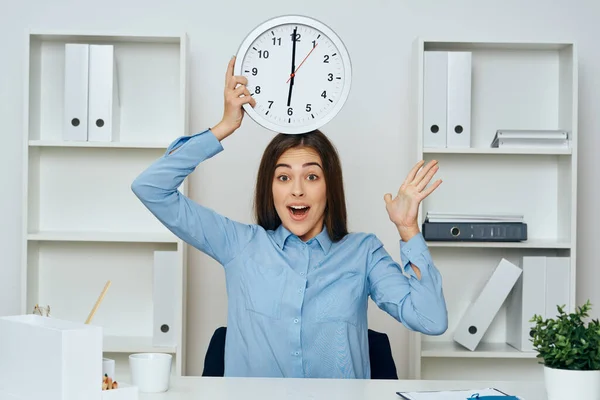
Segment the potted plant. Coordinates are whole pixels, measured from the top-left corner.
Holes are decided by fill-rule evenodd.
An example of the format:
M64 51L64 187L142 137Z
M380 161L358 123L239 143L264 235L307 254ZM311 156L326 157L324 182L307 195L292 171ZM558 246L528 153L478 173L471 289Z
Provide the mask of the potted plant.
M576 308L575 313L566 313L563 306L557 306L558 314L555 318L545 319L538 315L534 315L530 322L534 322L531 332L533 346L537 353L537 357L544 366L544 377L548 400L571 399L600 399L600 324L597 318L587 322L591 308L589 299L585 304Z

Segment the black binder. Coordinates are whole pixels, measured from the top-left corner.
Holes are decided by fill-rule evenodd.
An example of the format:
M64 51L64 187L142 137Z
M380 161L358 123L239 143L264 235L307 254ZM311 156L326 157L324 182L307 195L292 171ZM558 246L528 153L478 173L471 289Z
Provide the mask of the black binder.
M484 242L517 242L527 240L527 224L520 222L492 222L470 223L434 222L425 221L422 225L422 233L425 240L434 241L461 241Z

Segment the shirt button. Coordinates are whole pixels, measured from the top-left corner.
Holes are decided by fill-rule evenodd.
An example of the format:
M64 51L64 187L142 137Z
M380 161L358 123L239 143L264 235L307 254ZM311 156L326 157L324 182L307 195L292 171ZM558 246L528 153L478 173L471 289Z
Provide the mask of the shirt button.
M301 294L302 293L302 289L299 289L298 292L299 293Z
M293 354L297 356L301 353L298 351L297 351Z
M294 323L296 323L296 324L300 321L297 319L298 318L294 319Z
M305 272L300 272L300 275L304 276L305 274Z

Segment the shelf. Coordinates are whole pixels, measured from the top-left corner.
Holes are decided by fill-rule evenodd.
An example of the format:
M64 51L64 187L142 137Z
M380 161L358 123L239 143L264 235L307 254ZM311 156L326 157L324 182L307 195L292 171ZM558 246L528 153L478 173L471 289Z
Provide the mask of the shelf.
M103 337L103 351L113 353L137 353L144 352L165 353L169 353L173 354L176 353L176 347L157 347L152 345L152 337L137 336L114 336L108 335Z
M40 232L30 232L28 235L28 241L53 241L76 242L110 242L149 243L176 243L180 240L176 236L170 233L127 232L115 232L71 231L42 231Z
M113 349L130 349L134 350L138 347L148 348L151 341L134 339L152 337L154 329L155 308L154 299L154 251L164 251L181 252L182 248L172 243L144 242L133 245L129 242L77 241L78 235L74 235L67 241L29 241L27 248L27 311L31 312L35 304L51 306L52 317L72 321L85 321L108 279L111 284L100 306L96 311L92 324L102 327L104 335L108 338L107 345ZM173 269L182 269L181 265L173 265ZM105 240L117 240L108 236ZM176 302L181 303L181 299L175 298ZM68 238L62 234L63 240ZM93 239L103 239L97 236Z
M568 148L558 148L554 149L550 148L487 148L483 147L477 148L471 147L473 148L423 148L423 154L455 154L464 155L475 154L498 155L572 155L572 149Z
M489 147L498 129L563 129L571 132L571 147L576 148L578 139L576 110L577 102L577 55L574 45L563 43L524 43L428 41L420 38L416 43L416 64L419 68L417 79L421 90L424 81L423 72L424 52L429 51L466 51L472 54L471 116L470 131L470 149L432 149L431 153L476 154L572 154L572 149L493 149ZM424 105L423 91L418 90L418 110L421 117ZM423 121L418 121L418 130L422 140L424 130Z
M30 313L35 305L50 306L53 318L84 322L107 281L113 282L91 322L104 330L104 351L118 359L117 368L127 369L127 353L160 352L174 354L173 374L185 375L184 321L187 251L181 240L169 231L139 200L130 188L134 179L160 157L175 139L189 134L188 117L188 39L186 33L76 30L30 30L28 34L25 85L23 96L26 106L23 133L24 183L22 193L23 213L21 289L21 313ZM65 78L65 47L67 43L113 44L119 98L118 125L110 142L64 140ZM169 322L178 333L174 347L156 347L152 344L157 322L157 310L166 308L157 292L155 272L156 251L173 251L173 261L168 264L175 274L175 292L166 299L174 313ZM184 195L188 194L187 179L177 189Z
M102 31L84 30L62 30L32 29L28 32L31 37L40 41L49 42L76 42L103 43L107 42L116 43L156 43L179 44L186 35L184 32L163 32L159 33L154 31L145 33L137 31L125 31L121 30L117 31L101 30Z
M465 248L519 248L542 249L571 249L571 244L565 241L543 240L528 240L521 242L470 242L464 241L460 242L446 241L427 241L428 247L450 247L454 248L458 247Z
M505 343L489 343L483 342L479 344L475 351L471 351L454 342L447 342L423 341L421 353L422 357L426 357L431 358L435 357L452 358L523 358L530 359L535 358L537 353L533 352L522 352Z
M136 149L166 149L170 143L164 143L158 142L154 143L150 142L86 142L51 140L29 140L29 146L34 147L65 147L88 148L113 148Z
M433 195L424 199L419 211L420 222L424 221L428 212L485 214L506 213L522 215L527 227L527 241L511 242L427 241L435 264L443 279L448 318L448 330L436 338L419 334L410 335L416 349L410 368L411 377L417 379L463 379L474 376L484 376L496 379L529 379L540 370L536 352L522 352L506 343L515 329L513 307L520 298L518 290L512 291L494 316L477 349L472 352L452 340L461 320L487 283L503 258L522 269L524 256L568 257L570 302L575 302L577 245L577 159L579 138L578 119L578 56L575 44L567 43L503 41L491 42L473 40L459 41L418 38L413 45L413 125L416 136L416 158L423 161L437 160L440 166L435 178L444 181ZM447 74L425 82L427 51L455 52L462 51L470 52L471 65L469 95L470 104L449 105L446 101L461 102L460 98L445 97L452 76ZM563 130L569 132L569 146L561 147L543 144L536 147L491 148L497 130ZM457 112L468 110L456 123L465 126L468 139L464 148L448 147L443 139L446 132L460 132L452 121L448 122L448 109ZM439 132L439 144L429 141L431 132Z
M72 33L57 31L53 33L31 33L29 39L29 112L27 137L31 140L40 140L42 144L59 141L63 139L63 129L65 54L65 43L110 44L114 46L118 84L120 124L117 141L135 144L137 148L154 147L156 142L162 144L187 133L187 106L186 67L187 40L185 35L141 35L121 36L111 33L102 34L98 32L84 33Z
M129 231L157 233L168 233L167 229L148 211L131 190L131 184L138 175L164 153L163 149L152 148L142 151L133 148L57 147L30 147L28 166L28 206L27 224L29 232L63 231L70 232L126 232L125 239ZM162 241L167 240L160 237L152 241ZM138 240L139 235L134 235L132 240ZM100 235L103 241L105 235Z
M554 155L538 155L534 157L525 157L515 154L498 157L485 154L473 154L465 157L452 154L438 154L434 156L430 154L424 158L426 162L435 158L439 164L439 170L435 175L444 182L436 190L436 195L427 197L422 203L421 218L425 218L428 212L492 214L497 213L521 214L527 226L528 242L516 243L441 243L442 246L489 247L516 247L520 248L541 247L546 248L550 247L571 248L573 214L576 203L571 194L576 181L574 177L576 170L574 157L558 157Z

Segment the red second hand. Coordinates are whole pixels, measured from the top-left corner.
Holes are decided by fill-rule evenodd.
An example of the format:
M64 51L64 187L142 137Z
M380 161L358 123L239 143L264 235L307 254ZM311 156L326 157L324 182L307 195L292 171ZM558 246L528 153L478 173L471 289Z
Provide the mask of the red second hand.
M304 58L303 60L293 73L291 74L286 82L287 84L291 78L295 76L296 73L312 52L316 47L318 44L317 42L315 45Z

